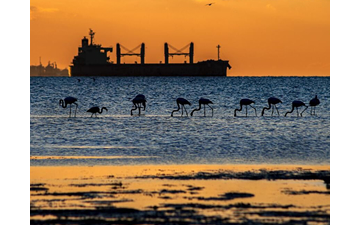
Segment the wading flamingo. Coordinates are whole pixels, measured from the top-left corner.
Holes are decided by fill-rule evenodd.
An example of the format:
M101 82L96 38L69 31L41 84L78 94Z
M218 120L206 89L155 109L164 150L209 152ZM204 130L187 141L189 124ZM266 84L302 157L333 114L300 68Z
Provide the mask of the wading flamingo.
M103 111L104 108L107 112L109 110L105 107L102 107L100 112L100 108L98 106L94 106L96 107L93 107L86 111L92 113L91 116L92 117L95 113L95 117L97 117L96 114L97 113L101 114Z
M299 116L298 108L302 106L305 106L305 108L300 114L302 117L302 113L309 107L307 106L306 106L304 102L296 100L292 102L292 107L291 111L290 111L285 114L285 118L288 113L292 113L294 110L295 107L297 111L297 116Z
M140 94L138 95L132 100L133 104L134 109L133 107L131 110L131 115L133 115L133 111L137 109L139 110L139 117L141 113L140 111L143 105L143 110L145 110L146 106L146 99L144 95Z
M276 109L279 116L280 116L280 115L277 108L276 104L281 103L283 102L279 99L275 97L271 97L269 98L268 99L268 107L265 107L263 108L261 116L263 116L265 111L266 110L270 110L268 109L272 108L272 112L271 116L272 116L274 112L274 108Z
M257 116L256 110L251 104L256 103L252 100L248 99L241 99L240 102L240 109L235 109L234 111L234 115L236 118L236 111L240 111L242 110L242 106L245 105L246 107L245 106L246 110L246 117L247 115L247 107L248 105L254 109L255 111L255 115Z
M191 113L190 115L193 116L193 112L195 111L199 111L201 109L201 105L204 105L204 116L206 116L205 107L207 105L211 108L212 112L212 117L213 115L213 108L208 104L213 104L213 102L208 99L204 98L200 98L199 101L199 107L198 109L194 109Z
M183 98L177 98L176 100L178 108L172 111L171 116L172 117L173 117L173 113L178 111L180 110L180 106L181 104L181 109L182 111L181 116L183 116L183 109L185 109L186 114L188 117L187 109L186 111L185 105L191 105L191 103L187 100Z
M320 104L320 102L316 94L315 98L311 99L309 103L309 104L311 108L310 115L315 115L316 115L315 110L316 106ZM312 113L313 110L313 114Z
M76 111L78 106L77 102L76 104L77 99L73 97L68 96L70 97L66 97L64 100L62 99L59 100L59 105L60 105L64 108L68 107L66 106L69 105L70 105L70 112L69 117L71 117L71 106L72 104L76 105L75 114L74 118L75 116L76 118Z

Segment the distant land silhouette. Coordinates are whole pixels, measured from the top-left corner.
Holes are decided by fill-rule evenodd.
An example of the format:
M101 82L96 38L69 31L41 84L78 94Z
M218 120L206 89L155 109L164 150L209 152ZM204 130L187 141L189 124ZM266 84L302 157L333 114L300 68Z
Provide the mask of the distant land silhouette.
M49 61L47 66L44 67L41 63L41 60L39 65L30 65L30 76L69 76L69 72L67 68L63 69L61 69L57 68L57 66L56 62L52 63Z

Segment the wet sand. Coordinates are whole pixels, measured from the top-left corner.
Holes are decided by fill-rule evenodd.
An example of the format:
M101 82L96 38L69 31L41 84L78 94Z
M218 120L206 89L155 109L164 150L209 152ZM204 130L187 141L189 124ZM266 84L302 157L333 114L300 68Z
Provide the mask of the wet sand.
M34 166L30 167L30 220L32 224L186 224L330 224L330 166L284 165L145 165L143 166L84 166L46 167Z

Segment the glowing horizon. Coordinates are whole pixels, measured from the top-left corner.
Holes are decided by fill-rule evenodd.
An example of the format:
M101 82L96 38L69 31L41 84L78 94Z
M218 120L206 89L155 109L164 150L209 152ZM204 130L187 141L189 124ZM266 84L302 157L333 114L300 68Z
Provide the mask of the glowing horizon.
M158 0L141 1L137 0L124 0L120 1L106 0L100 2L93 0L85 2L81 1L59 0L50 1L40 0L30 0L30 65L38 65L40 56L43 65L47 65L47 61L56 62L59 68L67 68L75 55L83 37L88 36L89 28L96 32L94 42L105 47L113 47L113 52L109 54L111 61L116 62L115 45L119 43L131 49L144 42L146 47L145 63L157 63L164 60L163 44L166 42L179 49L194 41L195 51L194 62L210 59L217 59L217 45L221 45L220 58L224 60L229 60L232 67L228 72L228 76L330 76L330 1L326 0L245 0L239 1L229 0L217 1L211 6L204 6L210 2L201 0L172 1ZM129 64L141 60L136 57L126 57L121 60ZM170 62L183 62L189 59L182 56L170 58Z

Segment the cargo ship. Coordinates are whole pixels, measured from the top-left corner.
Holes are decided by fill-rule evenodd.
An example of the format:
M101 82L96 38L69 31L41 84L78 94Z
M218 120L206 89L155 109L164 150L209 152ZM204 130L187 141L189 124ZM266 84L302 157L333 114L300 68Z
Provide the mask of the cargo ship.
M219 51L220 47L218 44L218 60L211 60L201 61L194 63L194 43L189 43L189 52L185 53L172 47L172 46L167 43L164 44L164 54L165 56L164 63L145 63L145 44L143 43L138 46L140 49L140 53L135 53L135 50L129 50L117 43L116 46L116 63L112 63L107 53L113 51L113 47L103 47L99 44L93 43L95 33L90 28L90 44L88 38L84 37L78 50L78 55L74 57L70 70L69 76L227 76L227 69L231 69L229 61L221 60L219 56ZM179 63L169 63L169 56L183 55L189 57L189 62ZM140 63L126 64L121 62L121 57L125 56L138 56L141 58ZM176 52L170 53L169 47L176 50ZM122 49L128 50L126 53L121 53Z

